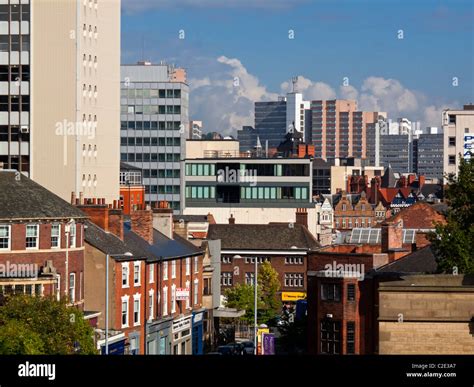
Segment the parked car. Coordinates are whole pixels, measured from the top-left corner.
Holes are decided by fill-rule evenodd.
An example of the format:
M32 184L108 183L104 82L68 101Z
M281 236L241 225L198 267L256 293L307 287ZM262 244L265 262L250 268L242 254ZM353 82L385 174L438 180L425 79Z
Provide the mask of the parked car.
M239 343L231 343L229 344L220 346L217 348L217 352L221 353L223 355L242 355L244 350L244 347Z
M253 355L255 347L253 341L245 341L240 343L243 347L243 354L246 355Z

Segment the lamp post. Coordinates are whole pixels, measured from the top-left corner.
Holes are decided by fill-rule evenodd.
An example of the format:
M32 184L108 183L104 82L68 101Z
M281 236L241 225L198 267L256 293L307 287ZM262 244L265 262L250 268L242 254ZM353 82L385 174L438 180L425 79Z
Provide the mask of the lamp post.
M105 354L108 355L109 353L108 339L109 327L109 310L108 312L109 306L109 258L112 257L133 256L133 253L127 252L123 254L106 254L106 270L105 299Z

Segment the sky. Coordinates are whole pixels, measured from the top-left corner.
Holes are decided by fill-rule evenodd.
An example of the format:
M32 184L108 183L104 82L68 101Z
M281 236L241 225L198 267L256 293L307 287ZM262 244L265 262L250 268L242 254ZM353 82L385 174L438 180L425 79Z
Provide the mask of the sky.
M122 64L131 64L144 59L156 63L163 61L186 69L190 90L189 119L203 121L205 132L215 131L232 136L244 125L253 125L253 102L273 100L291 90L291 78L298 76L298 89L308 100L341 98L356 99L360 110L388 112L390 118L406 117L413 121L419 121L421 126L440 126L442 108L458 108L474 100L474 2L470 0L409 0L403 1L381 0L122 0Z

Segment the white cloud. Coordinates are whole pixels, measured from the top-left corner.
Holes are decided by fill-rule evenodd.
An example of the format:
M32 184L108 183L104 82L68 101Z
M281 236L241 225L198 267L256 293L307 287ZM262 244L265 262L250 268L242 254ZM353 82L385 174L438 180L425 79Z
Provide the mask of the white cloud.
M321 82L314 82L300 75L298 77L298 81L297 85L298 91L302 93L306 99L310 100L325 99L332 99L336 98L336 93L334 89L329 85L325 83ZM287 80L281 84L281 89L282 95L292 90L292 85Z
M249 73L240 60L220 55L207 69L209 75L202 78L189 79L189 84L192 91L190 95L190 118L202 120L205 132L216 131L228 135L236 135L236 131L246 125L254 125L254 101L277 100L278 94L270 92L259 81L257 77Z
M191 88L190 105L191 119L203 120L205 131L215 131L228 135L236 135L236 131L245 125L254 125L254 102L276 100L279 95L284 95L292 89L292 82L286 81L281 83L279 93L274 93L261 83L257 76L250 73L239 59L220 56L212 62L211 66L206 68L205 72L206 76L190 79L189 83ZM303 76L298 76L298 89L303 95L306 100L327 99L353 99L357 101L359 109L367 111L383 111L388 113L388 117L394 120L401 117L406 117L412 121L419 121L422 128L426 126L440 126L441 116L441 111L448 106L460 106L455 100L448 103L432 103L425 94L405 87L399 80L373 76L365 79L359 88L352 85L345 86L341 85L337 90L327 83L314 81Z

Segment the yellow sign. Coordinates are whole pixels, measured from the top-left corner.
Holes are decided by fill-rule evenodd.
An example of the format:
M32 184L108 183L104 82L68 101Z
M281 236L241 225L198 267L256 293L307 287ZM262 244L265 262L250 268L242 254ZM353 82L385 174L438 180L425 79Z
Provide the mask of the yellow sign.
M303 299L307 298L306 297L306 293L304 292L282 292L282 301L295 301Z
M264 333L268 333L270 332L269 328L267 328L259 327L257 330L257 355L262 354L262 343L263 335Z

